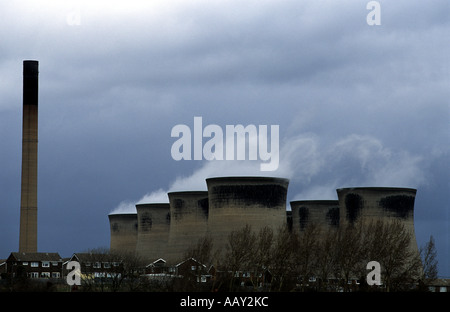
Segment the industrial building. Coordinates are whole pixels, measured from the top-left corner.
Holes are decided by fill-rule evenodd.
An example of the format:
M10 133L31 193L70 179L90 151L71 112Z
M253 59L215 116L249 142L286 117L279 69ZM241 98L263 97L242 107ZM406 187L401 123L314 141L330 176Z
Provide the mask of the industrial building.
M286 201L289 180L285 179L268 177L219 177L206 180L208 191L168 192L169 204L162 203L142 204L136 205L137 214L109 214L111 237L110 246L111 250L128 252L132 251L134 245L136 254L151 262L160 258L164 259L170 264L177 263L181 260L186 249L207 234L211 236L217 249L223 248L226 243L227 236L231 231L239 229L247 224L251 225L255 231L265 226L270 226L275 230L279 227L286 224Z
M309 224L314 223L324 229L335 228L348 224L353 224L367 220L401 220L411 235L411 250L418 254L418 249L414 229L414 205L416 190L409 188L379 187L358 187L336 189L338 200L303 200L291 201L287 208L288 179L273 177L235 176L237 177L216 177L206 179L207 191L171 192L167 194L169 203L145 203L136 205L136 213L118 214L108 214L110 226L110 250L128 253L134 253L150 263L161 261L173 266L186 260L184 256L185 251L207 235L213 239L215 249L222 250L226 247L228 234L249 224L255 232L269 225L274 231L287 224L294 235L300 235ZM43 272L34 270L33 275L48 275L53 273L47 269L50 262L56 267L60 266L59 254L51 253L52 259L48 258L49 253L37 253L37 195L38 117L38 62L25 60L23 64L23 114L22 165L19 252L10 254L9 263L32 263L33 269L40 260L45 268Z
M286 224L286 205L288 185L289 181L286 179L267 177L220 177L206 179L208 191L209 211L208 226L209 232L213 240L215 247L220 250L225 247L228 234L234 230L238 230L247 224L251 225L253 231L257 231L265 226L270 226L275 231L281 226Z
M208 231L208 193L204 191L190 191L188 192L172 192L168 193L170 209L170 214L168 220L170 221L167 246L165 255L165 259L171 263L183 258L183 253L190 244L197 241L199 237L204 237Z
M136 205L137 213L137 220L135 214L134 217L135 226L133 229L137 231L137 237L134 237L134 241L131 241L129 245L134 242L136 249L136 253L140 256L147 259L157 259L161 252L165 253L169 239L170 223L170 217L169 204L165 203L152 203L148 204L140 204ZM145 246L153 246L153 248L148 248ZM122 249L118 245L116 248ZM120 218L118 223L120 224Z
M292 226L292 231L297 234L304 230L309 223L314 223L319 225L325 230L331 227L338 228L340 219L339 208L339 201L335 200L299 200L299 201L290 201L291 210Z
M186 249L196 243L207 234L212 238L215 249L223 250L227 241L228 234L249 224L255 232L267 225L276 231L280 226L288 225L294 235L300 235L309 224L313 223L325 230L364 220L400 220L411 235L411 250L418 253L418 249L414 231L414 213L415 189L386 187L361 187L336 189L338 200L305 200L291 201L287 208L287 195L289 180L281 178L265 177L218 177L206 179L207 191L168 193L169 204L136 204L137 214L109 214L111 233L110 249L115 250L132 251L141 256L150 263L158 259L163 259L170 265L182 261Z
M400 220L411 236L411 241L410 250L416 253L419 252L415 235L414 224L414 208L415 198L417 190L410 188L376 187L356 187L354 188L345 188L337 189L340 211L340 217L339 219L342 224L352 223L357 223L363 220L389 220L393 219Z

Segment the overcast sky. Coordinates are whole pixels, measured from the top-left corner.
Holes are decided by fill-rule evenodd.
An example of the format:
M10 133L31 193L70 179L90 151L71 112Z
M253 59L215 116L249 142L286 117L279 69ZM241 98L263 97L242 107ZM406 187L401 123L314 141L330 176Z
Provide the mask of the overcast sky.
M336 188L356 186L388 186L417 188L415 208L415 226L418 245L422 247L432 234L437 244L439 275L450 277L449 158L450 2L446 0L420 1L380 1L380 25L368 25L367 16L371 11L364 0L340 1L261 0L255 1L1 1L0 9L0 259L18 250L21 163L22 107L22 62L26 59L39 60L39 120L38 251L58 252L64 257L89 249L109 246L109 213L119 208L128 209L138 202L166 200L168 190L206 190L205 177L234 175L264 175L290 178L288 201L306 199L337 199ZM177 139L170 136L173 126L184 124L193 129L194 116L202 116L203 125L279 125L280 163L277 171L260 173L258 161L175 161L171 155L171 146Z

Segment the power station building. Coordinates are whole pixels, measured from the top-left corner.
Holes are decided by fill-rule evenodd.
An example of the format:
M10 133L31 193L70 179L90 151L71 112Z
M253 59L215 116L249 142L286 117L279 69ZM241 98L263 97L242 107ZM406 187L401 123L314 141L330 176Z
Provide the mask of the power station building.
M353 188L345 188L337 189L340 211L340 221L344 224L354 224L358 222L384 220L399 220L410 234L411 240L410 250L416 253L419 252L415 235L414 226L414 208L415 198L417 190L410 188L376 187L357 187Z
M411 250L418 252L414 231L413 211L416 189L385 187L362 187L336 189L338 200L299 200L290 202L290 210L287 206L287 195L289 180L281 178L267 177L218 177L206 179L207 191L174 192L168 193L169 203L136 204L137 214L109 214L111 235L110 248L114 250L133 252L150 262L163 258L169 265L183 261L185 251L207 235L212 238L215 249L220 251L225 248L229 234L249 224L255 232L267 225L275 230L282 226L288 225L293 234L300 235L308 225L313 223L319 226L321 230L336 229L340 226L365 220L400 220L411 235Z
M232 231L240 229L247 224L251 225L253 230L258 230L265 226L271 226L274 230L286 224L286 204L288 184L288 179L266 177L219 177L206 180L208 191L196 191L174 192L168 193L169 204L161 203L136 204L136 214L109 214L111 238L110 245L111 250L128 252L133 251L138 255L150 261L154 261L161 258L169 263L175 263L181 261L187 248L195 244L206 235L210 235L214 242L215 247L220 250L225 247L228 234Z
M140 204L136 205L137 215L134 216L136 224L137 237L135 237L134 243L136 247L136 253L143 258L152 259L158 259L161 252L166 253L167 246L169 239L170 223L170 208L168 203L151 203L149 204ZM148 246L152 246L152 248L148 248Z
M300 235L309 225L314 223L324 230L338 228L345 225L377 220L399 220L411 235L410 249L418 254L418 250L414 228L414 206L416 190L411 188L379 187L358 187L336 189L338 200L293 200L287 208L288 179L273 177L235 176L206 178L207 191L188 191L167 193L169 203L150 203L136 204L136 213L118 214L108 214L110 226L110 250L135 254L152 264L162 259L171 266L184 260L184 253L206 235L211 237L216 250L221 251L226 247L228 234L249 224L254 232L268 226L275 231L284 226L288 225L294 235ZM23 62L23 122L19 252L11 255L12 263L27 262L37 263L38 256L42 258L43 267L47 267L49 261L48 253L40 255L37 251L37 181L38 129L38 62L27 60Z
M299 200L299 201L290 201L291 211L291 221L292 231L297 234L298 234L304 230L308 224L313 223L319 226L322 230L326 230L329 228L339 228L340 218L339 200Z

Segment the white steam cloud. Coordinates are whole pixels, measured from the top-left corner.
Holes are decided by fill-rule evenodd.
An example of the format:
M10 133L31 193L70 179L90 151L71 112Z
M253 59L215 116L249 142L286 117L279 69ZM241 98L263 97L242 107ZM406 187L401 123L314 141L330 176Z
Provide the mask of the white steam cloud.
M159 189L147 194L137 201L123 201L110 213L136 213L135 205L139 203L168 203L168 192L179 191L206 190L206 178L224 176L276 176L290 179L288 200L327 199L337 199L336 188L362 186L418 187L426 181L423 165L423 159L403 151L396 151L384 146L380 140L371 136L365 136L353 134L338 140L333 144L324 143L314 134L303 134L280 142L281 146L279 168L272 172L261 172L259 161L228 161L224 160L206 161L202 167L189 176L185 177L177 177L167 190Z
M297 199L337 199L336 189L344 187L367 186L390 187L410 187L415 188L425 183L426 179L423 166L423 158L412 155L405 151L395 151L384 146L381 141L371 136L363 136L354 134L343 138L328 147L318 147L317 158L309 159L315 170L310 174L303 177L304 181L296 181L302 185L302 190L293 197Z

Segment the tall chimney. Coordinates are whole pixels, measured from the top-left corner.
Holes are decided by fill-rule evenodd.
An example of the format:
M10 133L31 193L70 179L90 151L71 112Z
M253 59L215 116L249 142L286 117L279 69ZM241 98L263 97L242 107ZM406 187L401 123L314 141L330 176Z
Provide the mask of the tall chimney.
M25 60L23 63L23 121L22 144L22 167L21 190L20 223L19 252L37 252L37 162L38 140L38 61L30 60Z

